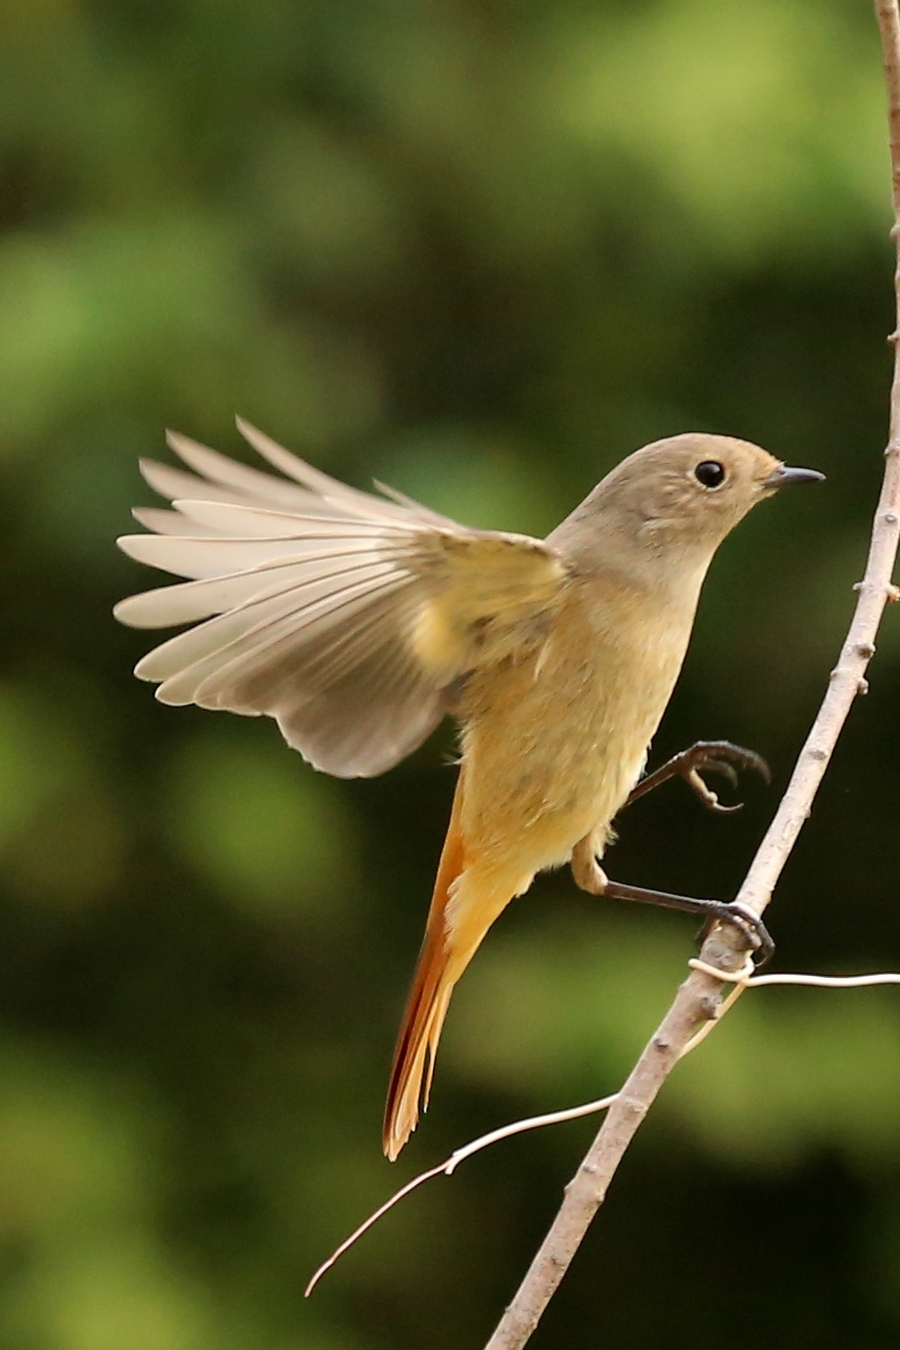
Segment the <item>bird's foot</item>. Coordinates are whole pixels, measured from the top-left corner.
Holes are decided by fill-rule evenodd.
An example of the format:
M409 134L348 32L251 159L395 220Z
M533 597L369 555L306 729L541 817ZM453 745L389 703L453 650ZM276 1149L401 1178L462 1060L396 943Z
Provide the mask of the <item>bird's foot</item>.
M742 808L742 803L724 805L702 777L702 773L716 773L724 777L735 787L738 781L738 770L751 770L756 772L768 783L771 778L769 767L764 758L756 752L726 741L700 741L672 758L654 772L640 781L629 796L626 806L671 778L678 776L684 779L708 809L722 813L732 813Z
M731 902L705 902L713 907L702 912L708 913L709 917L700 934L701 941L705 938L713 924L720 921L730 924L744 935L755 966L760 967L768 963L775 951L775 943L762 919L752 908L737 901Z
M761 917L749 907L739 902L728 902L700 899L624 885L607 879L601 894L610 898L655 905L701 915L706 919L703 935L712 923L721 922L730 924L742 934L757 966L761 966L769 961L775 950L775 945Z

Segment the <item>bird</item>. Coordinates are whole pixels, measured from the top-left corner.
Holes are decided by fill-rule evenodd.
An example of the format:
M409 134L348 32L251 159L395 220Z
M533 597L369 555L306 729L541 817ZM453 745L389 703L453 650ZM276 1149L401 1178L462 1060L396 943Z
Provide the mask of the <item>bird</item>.
M643 779L649 748L682 667L704 578L717 547L753 507L785 485L823 479L817 470L791 468L754 443L719 434L687 432L653 442L624 458L546 538L467 527L379 483L377 495L345 485L299 458L240 418L237 427L268 468L249 467L179 433L168 432L168 444L186 467L142 460L144 480L171 505L133 512L149 533L125 535L117 543L132 558L185 580L127 597L113 611L120 621L135 628L183 627L139 660L134 674L155 684L159 701L275 718L285 741L317 769L342 778L378 776L413 752L449 713L459 725L459 774L419 959L396 1045L384 1122L383 1151L395 1160L428 1103L437 1048L452 991L494 921L540 872L569 863L578 886L597 894L670 904L736 922L754 947L769 939L757 917L728 904L641 890L610 881L601 865L618 811L648 786L679 772L715 805L698 771L759 759L727 742L703 742Z

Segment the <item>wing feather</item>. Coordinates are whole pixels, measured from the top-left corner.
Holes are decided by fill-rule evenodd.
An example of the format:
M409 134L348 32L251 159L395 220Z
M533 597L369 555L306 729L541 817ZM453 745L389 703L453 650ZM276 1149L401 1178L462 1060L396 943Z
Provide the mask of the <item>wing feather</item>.
M141 466L148 483L172 503L172 509L141 508L134 514L153 533L124 536L119 545L133 558L189 580L129 597L115 608L121 622L147 628L194 624L151 650L136 666L137 676L157 683L159 700L274 717L287 741L317 767L344 777L380 773L412 751L443 717L445 687L472 669L506 659L544 639L559 603L567 572L555 550L533 538L468 529L387 488L392 501L350 488L307 464L244 422L238 424L248 441L284 478L249 467L174 432L168 443L192 472L149 461Z
M398 519L408 524L415 519L429 525L457 531L461 527L450 518L439 514L407 497L402 498L402 504L396 504L344 484L310 465L241 418L237 418L236 423L240 432L259 454L285 474L320 496L353 513L368 516L375 512L380 519Z
M409 536L409 526L389 524L347 517L336 512L328 516L321 512L285 512L261 509L249 506L192 500L176 500L173 504L180 514L221 535L236 537L287 538L313 538L337 535L344 537L358 537L375 534L382 536L392 533L400 537Z
M189 519L179 511L156 508L134 508L131 513L136 521L157 534L197 537L204 534L213 536L216 532Z
M213 659L223 664L238 654L235 644L252 640L262 653L264 644L276 638L273 625L288 620L288 632L295 632L298 645L345 616L348 606L361 607L372 603L374 587L391 579L391 568L386 564L375 564L354 572L351 578L330 576L313 583L294 585L287 579L258 593L247 602L171 638L142 659L135 672L140 678L165 681L184 672L201 660Z
M183 680L188 679L193 683L188 700L204 705L227 706L242 701L237 691L242 683L266 666L286 657L298 666L297 679L301 688L305 682L303 672L309 646L324 636L333 636L332 631L339 625L346 629L354 617L372 608L372 580L387 579L386 568L381 577L369 575L355 585L347 585L309 603L305 608L296 606L293 596L288 596L281 613L262 624L254 625L231 641L226 647L212 652L161 686L158 695L165 702L176 681L181 692ZM297 662L298 647L303 653L303 662ZM401 584L395 581L391 590ZM232 710L241 711L236 705Z
M179 491L174 495L185 498L223 500L227 501L242 500L283 509L305 509L311 494L294 484L236 461L180 433L168 431L166 436L167 444L197 476L193 481L202 485L213 484L223 495L209 498L204 491ZM182 477L193 478L179 470L173 470ZM162 495L170 495L167 489Z
M266 563L244 570L161 587L126 598L115 606L114 613L119 620L133 627L152 629L199 621L244 605L270 588L275 579L283 587L308 581L321 570L336 571L346 559L358 564L375 560L379 555L346 548L339 541L334 546L319 549L315 552L273 563Z
M250 501L265 502L265 496L260 496L252 499L232 489L190 474L179 468L143 457L139 462L141 475L151 488L161 496L170 501L180 498L227 502ZM284 503L271 503L278 506Z

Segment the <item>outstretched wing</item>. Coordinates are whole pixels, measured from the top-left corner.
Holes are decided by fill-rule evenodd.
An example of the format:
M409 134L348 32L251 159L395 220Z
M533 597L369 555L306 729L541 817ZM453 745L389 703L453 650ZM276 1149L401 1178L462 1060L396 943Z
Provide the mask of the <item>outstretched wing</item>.
M154 533L124 536L118 545L133 558L190 580L126 598L114 610L120 621L138 628L196 624L152 650L136 667L137 676L157 683L159 700L275 717L287 741L316 767L342 777L377 775L404 757L426 738L446 711L442 692L460 676L533 647L547 633L565 580L565 564L547 544L525 536L467 529L397 493L389 500L347 487L307 464L241 420L238 428L258 453L285 475L284 479L241 464L172 432L167 442L192 472L153 462L142 463L144 477L175 509L138 509L134 516Z

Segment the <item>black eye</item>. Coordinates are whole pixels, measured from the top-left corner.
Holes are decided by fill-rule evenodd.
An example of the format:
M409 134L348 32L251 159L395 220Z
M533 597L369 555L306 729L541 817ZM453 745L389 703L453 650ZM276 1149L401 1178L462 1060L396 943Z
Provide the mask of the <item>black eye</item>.
M724 466L716 461L703 461L695 467L694 474L700 484L708 488L715 488L721 485L726 476Z

